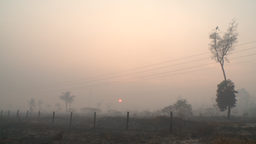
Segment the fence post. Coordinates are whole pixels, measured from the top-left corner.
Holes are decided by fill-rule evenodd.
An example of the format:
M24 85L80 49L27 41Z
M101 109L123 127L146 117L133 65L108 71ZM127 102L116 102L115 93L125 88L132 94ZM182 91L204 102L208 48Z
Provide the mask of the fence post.
M38 118L40 118L40 110L38 113Z
M96 112L94 112L94 127L95 129L96 121Z
M18 118L19 114L19 110L17 110L16 118Z
M55 111L53 111L52 124L54 123Z
M28 119L28 115L29 111L27 109L26 119Z
M72 123L72 113L71 111L70 120L70 127Z
M8 118L10 114L10 109L8 112Z
M126 126L126 130L128 130L129 117L129 112L127 112L127 121Z
M172 112L170 112L170 133L172 133Z
M3 110L1 110L1 115L2 117Z

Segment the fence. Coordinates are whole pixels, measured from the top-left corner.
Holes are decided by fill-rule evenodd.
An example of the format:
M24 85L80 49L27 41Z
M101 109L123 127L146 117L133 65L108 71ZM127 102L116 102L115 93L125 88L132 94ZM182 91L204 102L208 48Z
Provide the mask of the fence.
M80 128L90 128L90 127L95 129L98 128L108 128L128 130L136 130L140 129L149 130L154 130L153 126L159 124L158 129L163 129L167 130L169 126L169 133L173 132L172 131L172 122L173 124L172 112L171 112L169 117L164 117L146 118L130 118L129 115L130 114L128 111L126 117L121 116L115 117L106 117L108 116L96 118L96 112L94 112L93 119L92 118L87 116L75 115L71 112L69 116L66 114L56 114L53 110L52 115L46 114L43 115L39 110L36 118L35 113L29 115L29 111L26 111L25 115L21 118L21 113L18 109L16 115L12 117L11 118L11 113L10 109L7 113L2 110L1 111L1 117L6 117L9 119L13 118L18 120L18 122L34 122L44 124L49 124L51 118L51 123L54 125L65 125L70 127L74 126L74 127L79 125Z

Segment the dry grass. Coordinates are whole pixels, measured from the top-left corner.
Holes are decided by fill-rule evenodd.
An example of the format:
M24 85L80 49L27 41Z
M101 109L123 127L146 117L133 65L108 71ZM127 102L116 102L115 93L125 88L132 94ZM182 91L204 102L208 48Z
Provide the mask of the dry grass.
M254 139L250 139L245 136L237 135L239 136L233 137L227 137L221 136L217 139L216 139L211 143L216 144L256 144L256 140Z

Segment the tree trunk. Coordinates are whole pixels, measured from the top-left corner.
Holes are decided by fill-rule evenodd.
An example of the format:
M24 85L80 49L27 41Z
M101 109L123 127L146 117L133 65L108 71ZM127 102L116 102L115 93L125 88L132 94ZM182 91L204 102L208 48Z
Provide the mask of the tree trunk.
M226 83L226 76L224 68L224 65L222 63L221 66L224 78L224 79Z
M66 103L66 115L67 113L67 101Z
M32 107L31 105L30 108L30 116L31 118Z
M228 111L227 116L228 114L228 119L230 119L230 114L231 112L230 105L228 105Z

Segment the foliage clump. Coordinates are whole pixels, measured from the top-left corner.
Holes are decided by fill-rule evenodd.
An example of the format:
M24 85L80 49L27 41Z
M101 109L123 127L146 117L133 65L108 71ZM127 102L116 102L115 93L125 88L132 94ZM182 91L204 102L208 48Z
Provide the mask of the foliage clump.
M234 89L235 87L234 83L230 80L225 81L225 80L221 82L218 86L217 92L216 97L217 95L216 101L218 106L221 111L223 111L227 110L228 106L230 106L230 108L231 108L236 106L236 96L235 94L239 92Z
M162 110L163 113L166 114L170 114L170 112L173 112L174 115L181 117L185 117L192 116L192 108L191 104L188 103L186 99L181 99L179 100L174 104L169 106L168 106L163 109Z

